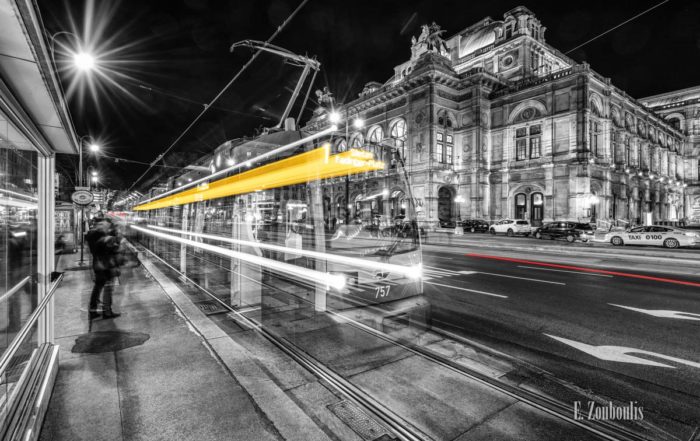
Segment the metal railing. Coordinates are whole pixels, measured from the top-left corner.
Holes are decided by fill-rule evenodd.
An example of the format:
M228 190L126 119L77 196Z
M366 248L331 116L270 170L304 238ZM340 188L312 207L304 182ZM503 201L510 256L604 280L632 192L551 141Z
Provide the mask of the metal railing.
M64 275L60 274L59 276L52 284L41 302L30 316L19 332L14 338L0 358L0 377L2 377L7 369L12 359L23 342L30 333L32 328L36 323L48 304L51 300ZM26 284L30 277L26 277L22 282L13 288L14 292L20 289L22 285Z
M8 291L0 297L0 303L6 299L10 298L13 295L27 284L31 278L31 276L27 276L18 283Z

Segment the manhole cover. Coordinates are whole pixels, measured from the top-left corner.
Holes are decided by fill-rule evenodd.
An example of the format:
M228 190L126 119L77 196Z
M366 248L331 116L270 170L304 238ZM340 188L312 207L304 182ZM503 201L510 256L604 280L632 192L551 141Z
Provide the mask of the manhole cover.
M100 353L117 351L136 346L141 345L149 339L151 335L144 333L138 333L122 331L99 331L82 335L77 338L71 352L76 353Z
M367 441L392 440L396 439L389 430L368 415L358 405L346 400L333 404L327 406L333 413L346 424L363 439Z
M207 315L211 315L226 312L229 310L219 303L213 300L206 300L195 303L198 308Z

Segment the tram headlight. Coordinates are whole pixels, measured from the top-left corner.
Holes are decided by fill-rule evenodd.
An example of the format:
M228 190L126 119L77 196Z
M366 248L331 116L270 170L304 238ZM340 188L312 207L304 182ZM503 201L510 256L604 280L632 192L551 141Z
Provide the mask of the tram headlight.
M409 278L414 279L421 279L422 277L422 263L417 264L411 267L411 271L407 274Z
M346 281L344 276L337 274L326 274L328 286L334 288L339 291L343 289L346 285Z

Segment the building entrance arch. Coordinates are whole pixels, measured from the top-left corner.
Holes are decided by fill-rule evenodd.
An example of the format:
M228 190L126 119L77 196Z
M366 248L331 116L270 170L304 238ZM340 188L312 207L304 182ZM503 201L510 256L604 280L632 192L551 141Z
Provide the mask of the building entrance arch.
M544 195L540 192L535 192L531 194L530 201L531 208L530 213L530 221L533 226L541 226L544 216Z
M452 219L454 215L453 191L447 187L441 187L438 191L438 219L448 221Z
M406 212L406 196L403 190L398 189L391 192L389 201L390 205L390 218L393 219L397 216L405 216Z

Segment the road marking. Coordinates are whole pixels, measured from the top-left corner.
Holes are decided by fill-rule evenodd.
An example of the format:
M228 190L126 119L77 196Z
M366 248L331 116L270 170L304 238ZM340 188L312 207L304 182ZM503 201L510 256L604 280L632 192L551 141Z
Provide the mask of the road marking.
M545 280L514 276L507 275L494 273L477 271L478 272L472 271L460 271L461 274L467 274L467 275L476 273L508 278L518 279L532 281L542 283L554 284L559 285L566 285L566 283L560 282L549 281Z
M448 269L437 267L427 265L423 265L424 268L429 268L430 270L439 271L450 273L457 274L460 272Z
M700 283L674 279L663 278L638 274L596 269L569 265L556 264L545 262L515 258L498 256L486 255L475 253L469 253L464 256L496 260L519 263L525 263L529 264L556 268L577 270L585 272L604 274L655 281L669 283L691 286L700 287Z
M530 266L526 266L518 265L519 268L526 268L530 269L550 271L557 272L571 273L587 275L602 277L610 277L608 278L614 277L611 275L586 272L577 271L563 270L559 270L555 269L545 268Z
M459 290L475 293L490 296L502 298L508 298L508 296L501 295L482 291L464 288L448 285L438 283L434 282L425 282L423 283L427 283L433 285Z
M444 276L450 276L457 275L460 273L456 273L444 271L439 271L426 268L423 268L423 274L435 275Z
M693 367L700 369L700 363L690 361L657 353L639 349L617 346L594 346L568 339L547 334L543 334L551 338L561 342L602 360L653 366L670 368L674 369L676 367L670 365L653 361L627 354L630 353L636 353L666 360Z
M650 310L626 306L615 304L608 304L610 305L646 314L656 317L667 318L672 318L685 320L689 320L700 321L700 314L694 313L690 313L678 311L666 310Z

